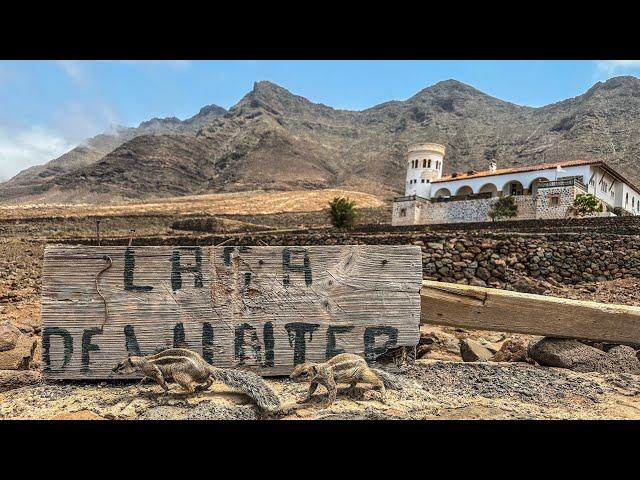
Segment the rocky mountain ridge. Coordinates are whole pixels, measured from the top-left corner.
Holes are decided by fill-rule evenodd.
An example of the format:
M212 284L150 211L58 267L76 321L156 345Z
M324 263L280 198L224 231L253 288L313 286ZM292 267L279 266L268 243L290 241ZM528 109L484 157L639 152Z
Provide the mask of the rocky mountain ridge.
M405 173L404 154L408 145L419 142L434 142L446 145L444 172L486 169L491 158L501 167L574 159L603 159L634 181L639 179L637 159L640 152L640 80L634 77L616 77L604 82L598 82L582 95L539 108L516 105L490 96L470 86L454 80L447 80L426 88L404 101L391 101L360 111L339 110L310 101L270 82L256 82L253 89L223 115L203 116L202 121L192 122L194 135L168 128L175 119L164 119L167 132L139 135L117 146L97 160L43 177L44 181L15 192L16 177L0 186L0 201L84 201L155 197L243 190L341 187L388 195L403 191ZM150 128L158 123L154 118L137 128Z

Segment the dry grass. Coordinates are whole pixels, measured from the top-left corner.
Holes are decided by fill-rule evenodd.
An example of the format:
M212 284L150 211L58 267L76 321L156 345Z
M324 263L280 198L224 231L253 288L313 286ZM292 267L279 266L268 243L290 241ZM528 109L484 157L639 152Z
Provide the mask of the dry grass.
M385 202L376 196L364 193L337 189L274 192L256 191L177 197L153 201L102 205L88 204L33 204L0 206L0 219L19 219L57 217L139 215L187 215L191 214L206 215L241 215L270 214L290 212L310 212L325 209L329 201L338 196L344 196L354 200L359 208L372 208L384 206Z

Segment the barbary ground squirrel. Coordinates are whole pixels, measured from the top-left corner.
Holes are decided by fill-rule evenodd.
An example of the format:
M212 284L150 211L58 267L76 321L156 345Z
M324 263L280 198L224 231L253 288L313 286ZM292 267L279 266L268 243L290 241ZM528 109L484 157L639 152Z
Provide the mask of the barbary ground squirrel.
M292 380L299 382L311 382L307 395L300 403L308 402L319 384L324 386L329 394L327 406L332 404L336 398L338 383L349 383L352 389L358 383L368 383L379 389L383 403L386 391L385 387L392 389L400 389L400 382L385 371L369 367L364 358L354 354L342 353L333 357L325 363L316 363L306 362L296 366L290 376Z
M148 378L157 382L168 394L169 388L166 382L172 380L180 385L189 394L193 393L198 390L207 389L215 382L220 382L253 398L257 405L264 410L273 411L279 408L281 403L279 398L260 376L250 371L233 369L224 369L211 366L197 353L187 349L177 348L171 348L155 354L146 356L129 356L113 368L114 372L121 374L129 374L139 370L144 374L141 384Z

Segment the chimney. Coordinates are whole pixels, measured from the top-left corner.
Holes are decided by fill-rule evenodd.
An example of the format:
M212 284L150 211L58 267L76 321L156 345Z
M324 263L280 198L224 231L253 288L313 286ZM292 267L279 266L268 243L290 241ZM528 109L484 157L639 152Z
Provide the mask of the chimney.
M495 173L497 169L497 164L495 160L492 160L490 164L489 170L491 173Z

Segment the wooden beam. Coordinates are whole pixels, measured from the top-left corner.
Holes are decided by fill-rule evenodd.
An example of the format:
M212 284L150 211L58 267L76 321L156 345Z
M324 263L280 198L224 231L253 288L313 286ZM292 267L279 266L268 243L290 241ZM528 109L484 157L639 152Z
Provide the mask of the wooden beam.
M640 345L640 307L574 300L495 289L424 280L421 292L421 323L435 324L476 329L570 338L579 338L605 342L633 345Z

